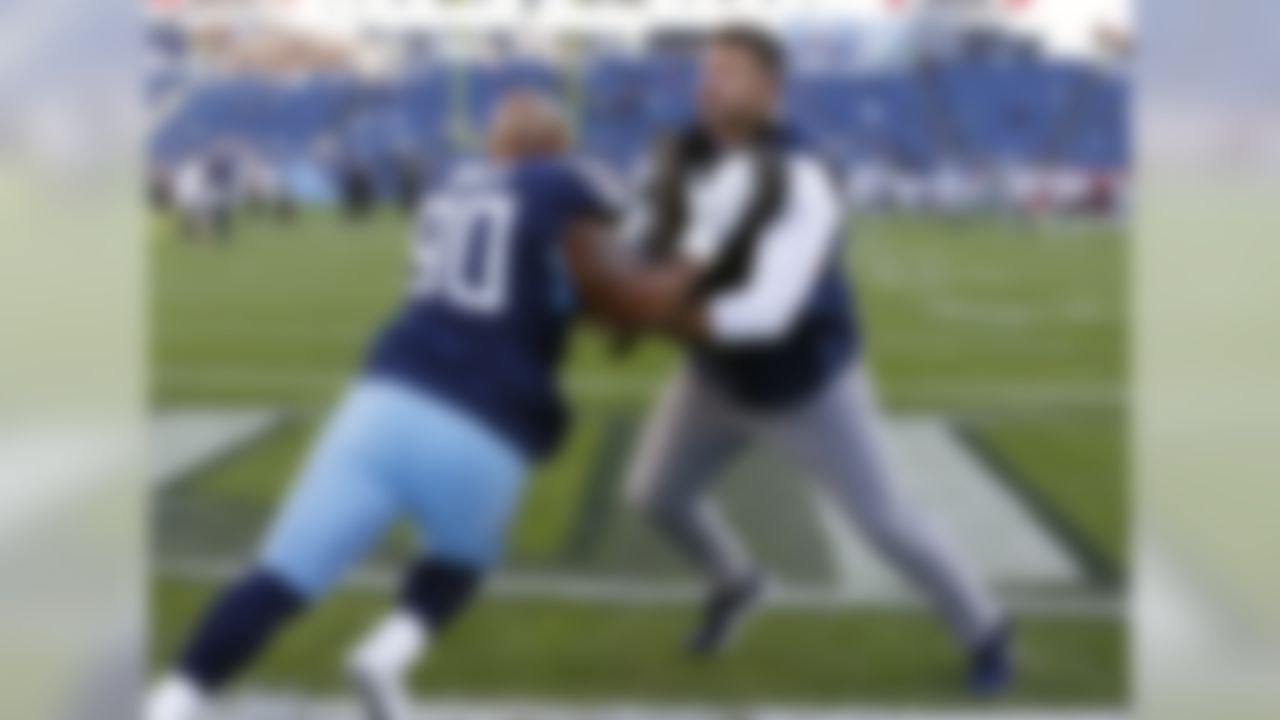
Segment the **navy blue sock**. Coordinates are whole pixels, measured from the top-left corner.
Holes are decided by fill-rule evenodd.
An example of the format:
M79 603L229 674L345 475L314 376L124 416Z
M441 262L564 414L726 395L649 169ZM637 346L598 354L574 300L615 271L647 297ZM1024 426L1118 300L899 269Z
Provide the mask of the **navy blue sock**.
M441 630L466 607L479 589L482 574L473 568L440 560L424 560L417 563L408 574L402 597L402 604L432 630Z
M183 655L180 666L185 675L205 690L211 692L221 689L255 658L281 627L305 608L306 599L281 579L267 571L259 570L251 573L225 591L207 613Z

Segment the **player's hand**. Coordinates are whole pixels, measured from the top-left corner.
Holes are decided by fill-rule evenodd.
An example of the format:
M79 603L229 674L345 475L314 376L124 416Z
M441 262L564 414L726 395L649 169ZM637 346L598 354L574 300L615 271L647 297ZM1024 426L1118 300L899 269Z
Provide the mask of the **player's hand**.
M645 291L644 324L647 328L658 329L666 327L674 317L686 310L693 297L695 288L701 273L693 266L685 262L669 261L644 270L646 278L644 283Z

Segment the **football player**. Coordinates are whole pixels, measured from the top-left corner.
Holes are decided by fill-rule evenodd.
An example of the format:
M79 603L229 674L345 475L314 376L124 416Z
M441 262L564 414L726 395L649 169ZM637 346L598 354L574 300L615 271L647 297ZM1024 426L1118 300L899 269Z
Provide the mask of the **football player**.
M149 696L145 720L190 720L254 658L284 626L325 594L402 516L411 519L424 540L421 557L406 571L399 603L355 649L348 669L371 716L383 720L409 717L403 678L439 633L472 599L482 579L496 563L530 463L555 449L566 420L554 379L568 328L580 309L617 327L641 330L656 326L686 300L693 275L679 266L633 270L621 266L609 249L611 202L591 174L565 159L566 123L552 100L520 90L503 100L490 127L486 161L461 166L425 201L413 251L412 287L406 302L373 344L366 363L311 451L251 570L223 592L200 622L174 669Z

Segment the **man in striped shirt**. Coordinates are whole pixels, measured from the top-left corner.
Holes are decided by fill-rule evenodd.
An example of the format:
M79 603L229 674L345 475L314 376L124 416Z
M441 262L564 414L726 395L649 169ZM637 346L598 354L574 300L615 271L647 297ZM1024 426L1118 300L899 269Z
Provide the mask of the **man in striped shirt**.
M837 186L821 159L778 116L785 71L783 52L769 35L751 28L731 27L712 36L703 50L699 121L660 144L649 171L647 196L627 227L655 263L679 259L700 273L688 312L676 321L689 341L688 359L653 411L629 470L628 493L633 503L652 518L664 536L705 575L712 587L701 622L689 643L692 653L709 656L724 648L732 632L763 593L762 578L705 492L724 466L750 443L766 443L814 474L871 542L929 597L971 656L968 681L976 694L1000 693L1011 682L1010 635L1004 613L968 566L899 490L881 438L881 420L864 364L852 298L840 268L841 240L847 234Z

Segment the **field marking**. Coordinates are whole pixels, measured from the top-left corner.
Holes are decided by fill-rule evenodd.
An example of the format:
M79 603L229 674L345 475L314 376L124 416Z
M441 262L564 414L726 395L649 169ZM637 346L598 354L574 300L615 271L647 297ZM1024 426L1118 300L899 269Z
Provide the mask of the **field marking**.
M1125 710L1105 708L1070 710L1044 708L961 710L875 708L866 706L816 707L765 705L754 707L719 707L708 705L665 705L613 702L598 705L553 703L533 701L478 702L472 701L434 700L419 705L413 713L415 718L437 720L1120 720L1129 716ZM338 720L359 717L359 710L353 702L333 699L311 699L285 694L242 693L230 699L213 713L210 720Z
M1018 336L1026 329L1064 325L1092 327L1122 321L1125 317L1123 311L1091 295L1068 298L1044 306L1021 306L1002 301L976 301L966 296L940 295L935 292L921 304L923 309L948 330L961 323ZM277 344L337 345L348 348L358 348L368 340L372 323L365 317L336 319L334 325L316 326L289 325L283 322L266 337L252 327L246 327L240 320L220 312L217 316L202 318L199 324L166 329L165 340L177 343L202 343L223 341ZM903 340L938 340L935 332L899 332L876 341L884 346L894 345ZM199 307L208 307L208 302L201 302Z
M502 572L487 586L486 592L497 599L553 601L571 604L642 608L694 606L704 598L705 587L693 581L654 580L624 576L586 575L550 572L526 573ZM779 583L770 587L765 604L772 609L812 612L844 612L853 609L928 610L922 599L915 594L865 586L845 588L803 583ZM998 595L1014 614L1027 617L1122 618L1128 606L1124 597L1113 592L1085 590L1071 592L1004 589ZM168 557L157 562L158 574L175 580L222 585L234 580L244 572L244 564L235 560L187 557ZM399 574L391 568L363 567L350 574L344 583L346 589L392 595L400 583Z
M963 323L1007 331L1013 335L1031 328L1055 325L1081 325L1091 327L1122 319L1123 315L1106 305L1091 298L1084 298L1063 302L1050 307L1023 307L1000 304L976 302L956 297L939 297L926 301L925 308L937 319L948 324Z
M810 491L810 501L820 532L826 540L831 556L831 563L834 584L838 591L847 594L855 592L859 585L860 568L866 565L863 550L864 544L854 534L848 519L835 502L831 501L830 494L821 487L813 487Z
M152 448L149 481L153 487L164 487L190 477L222 458L229 456L265 437L283 423L286 414L276 409L244 407L202 407L198 408L173 408L160 411L152 418L150 427Z
M931 382L893 383L893 395L926 399L935 404L950 402L1002 405L1073 407L1119 407L1127 395L1123 383L1099 381L1010 382L1003 381L978 382ZM268 369L258 368L176 368L162 368L159 372L159 384L167 389L260 391L284 388L302 390L336 390L352 381L352 376L323 368ZM665 373L652 375L595 372L587 373L579 372L566 379L564 385L571 394L606 399L642 399L650 397L658 386L668 377Z
M954 434L952 424L943 418L925 415L893 418L886 434L901 490L935 527L944 541L956 545L977 573L995 585L1066 589L1087 587L1090 576L1060 535L1015 496L993 467L984 463ZM815 483L810 495L810 503L818 529L825 538L837 590L851 595L874 588L876 596L913 596L913 586L859 533L838 501L833 501L822 483Z
M1064 542L1014 495L1003 480L954 434L951 423L932 416L913 416L891 422L890 447L905 493L939 526L945 538L953 539L982 575L996 582L1006 581L1040 587L1069 588L1087 584L1088 574Z
M955 537L978 571L994 585L1005 588L1009 603L1024 614L1117 616L1121 604L1117 595L1105 593L1103 588L1090 588L1085 570L1058 538L1009 493L1007 487L957 439L946 419L926 415L895 419L889 426L890 451L898 462L904 492L938 523L945 536ZM803 487L820 534L826 541L834 570L831 582L778 584L773 604L786 608L920 607L916 590L859 533L821 483ZM192 477L201 468L251 444L280 424L282 413L254 408L187 409L161 412L154 421L156 448L154 487L161 487ZM648 606L697 603L703 590L695 583L662 581L628 575L579 575L553 572L532 574L504 573L497 579L496 592L504 597L546 599L597 604ZM229 580L240 570L236 563L207 560L198 554L181 561L172 557L163 566L168 575L217 583ZM354 577L353 585L376 590L389 590L396 578L384 569L374 567Z

